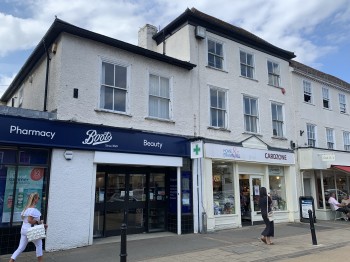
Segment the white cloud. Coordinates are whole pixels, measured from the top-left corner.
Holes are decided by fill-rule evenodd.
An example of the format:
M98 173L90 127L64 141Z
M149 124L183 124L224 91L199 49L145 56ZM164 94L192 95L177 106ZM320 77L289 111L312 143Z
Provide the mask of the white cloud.
M9 86L10 84L13 80L15 76L16 75L13 75L10 77L4 75L0 75L0 99L1 97L5 91Z

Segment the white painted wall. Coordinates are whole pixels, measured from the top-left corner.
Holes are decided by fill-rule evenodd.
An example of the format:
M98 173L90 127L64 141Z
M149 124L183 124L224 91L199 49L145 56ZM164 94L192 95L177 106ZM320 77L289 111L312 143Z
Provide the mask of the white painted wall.
M52 153L52 158L50 174L50 179L47 216L47 221L48 225L46 243L46 250L49 251L65 249L84 246L92 244L93 217L95 184L96 176L95 168L93 164L94 152L88 152L73 150L73 160L67 161L63 155L65 150L59 149L55 149Z

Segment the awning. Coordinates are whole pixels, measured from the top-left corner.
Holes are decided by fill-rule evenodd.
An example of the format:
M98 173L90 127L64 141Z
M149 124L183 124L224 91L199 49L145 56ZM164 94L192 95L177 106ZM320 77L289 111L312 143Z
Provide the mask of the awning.
M350 166L335 165L331 165L331 167L342 171L350 173Z

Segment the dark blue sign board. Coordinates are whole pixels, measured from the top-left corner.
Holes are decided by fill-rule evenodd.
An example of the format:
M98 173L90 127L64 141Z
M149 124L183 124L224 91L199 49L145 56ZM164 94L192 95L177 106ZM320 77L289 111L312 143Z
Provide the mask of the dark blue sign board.
M43 146L54 148L80 149L84 150L105 151L150 154L171 156L190 157L190 145L188 139L184 137L166 135L135 130L111 127L100 125L96 125L73 123L64 121L37 119L0 115L0 142L8 144L27 145Z
M312 196L303 196L299 197L300 215L300 221L303 222L310 222L309 215L308 211L311 210L312 212L312 218L314 221L315 224L316 222L316 217L315 213L314 200Z

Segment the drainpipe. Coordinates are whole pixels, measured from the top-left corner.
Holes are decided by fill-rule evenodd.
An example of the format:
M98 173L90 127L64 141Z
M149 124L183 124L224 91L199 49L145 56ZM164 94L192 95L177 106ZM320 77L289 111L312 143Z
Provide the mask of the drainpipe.
M47 110L47 101L48 85L49 68L50 57L49 52L46 46L45 41L44 39L43 42L43 46L44 46L47 58L46 71L46 76L45 87L44 104L44 112L48 111Z

